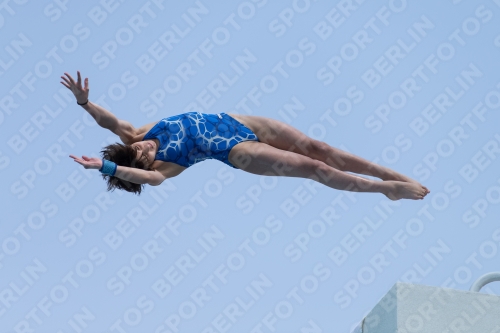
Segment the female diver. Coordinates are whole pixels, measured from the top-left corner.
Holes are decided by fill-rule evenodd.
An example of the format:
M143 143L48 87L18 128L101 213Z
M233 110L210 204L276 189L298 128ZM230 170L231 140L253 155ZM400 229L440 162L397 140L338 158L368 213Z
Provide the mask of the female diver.
M69 156L86 169L99 169L108 185L108 191L116 188L139 194L145 184L156 186L162 183L165 179L177 176L190 166L207 158L213 158L223 162L234 168L258 175L298 177L312 179L334 189L361 192L373 192L382 193L392 200L407 199L423 199L430 191L416 181L399 173L328 145L324 142L313 139L287 124L266 117L222 113L216 114L208 114L197 112L190 112L165 118L156 123L151 123L136 129L130 122L121 120L102 107L88 100L89 90L88 77L82 82L80 72L77 72L77 82L67 72L60 83L72 91L77 101L96 121L100 126L109 130L118 135L124 144L117 143L107 146L101 151L103 159L84 156L80 158L73 155ZM347 172L368 175L383 179L378 181L361 177Z

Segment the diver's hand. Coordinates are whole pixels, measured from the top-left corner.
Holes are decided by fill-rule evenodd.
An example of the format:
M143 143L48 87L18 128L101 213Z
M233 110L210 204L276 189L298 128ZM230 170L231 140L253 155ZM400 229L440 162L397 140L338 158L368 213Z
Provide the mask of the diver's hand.
M72 158L73 158L75 162L79 163L80 164L86 169L101 169L102 165L102 161L100 158L96 158L94 157L90 158L84 155L80 158L77 157L73 155L68 156Z
M87 102L89 94L88 78L85 78L84 82L84 86L82 86L82 82L80 73L81 72L77 71L77 81L75 81L69 73L63 73L67 76L61 76L62 79L61 84L70 89L76 98L77 99L77 103L82 104Z

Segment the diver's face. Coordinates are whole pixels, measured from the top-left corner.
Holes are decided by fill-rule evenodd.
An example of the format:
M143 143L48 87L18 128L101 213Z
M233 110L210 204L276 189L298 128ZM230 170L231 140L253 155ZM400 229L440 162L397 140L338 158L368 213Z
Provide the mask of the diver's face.
M135 161L141 161L144 165L146 169L150 167L155 159L155 156L158 149L157 143L153 140L144 140L146 141L141 141L131 144L131 147L135 150L136 154Z

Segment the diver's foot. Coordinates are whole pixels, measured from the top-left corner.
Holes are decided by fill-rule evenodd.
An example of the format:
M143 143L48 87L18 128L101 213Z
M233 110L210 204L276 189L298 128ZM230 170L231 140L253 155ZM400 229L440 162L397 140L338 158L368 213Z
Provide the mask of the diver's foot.
M384 181L398 181L403 182L416 184L421 186L426 190L426 194L431 192L430 191L427 187L426 187L421 184L417 181L411 178L399 173L395 172L391 172L387 177L385 177Z
M421 200L429 193L428 189L421 185L417 183L412 182L394 181L384 181L385 187L382 193L392 200L408 199L417 200Z

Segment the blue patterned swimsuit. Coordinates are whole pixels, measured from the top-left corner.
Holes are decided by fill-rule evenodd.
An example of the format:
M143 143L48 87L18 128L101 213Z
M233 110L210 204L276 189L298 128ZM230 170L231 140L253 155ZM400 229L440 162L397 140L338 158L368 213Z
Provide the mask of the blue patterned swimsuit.
M155 159L167 162L172 162L187 167L206 159L216 159L225 163L234 168L237 168L231 164L228 159L229 152L237 143L248 141L259 141L257 136L247 127L225 113L215 114L208 114L197 112L190 112L165 118L161 120L144 136L143 140L159 139L159 147Z

